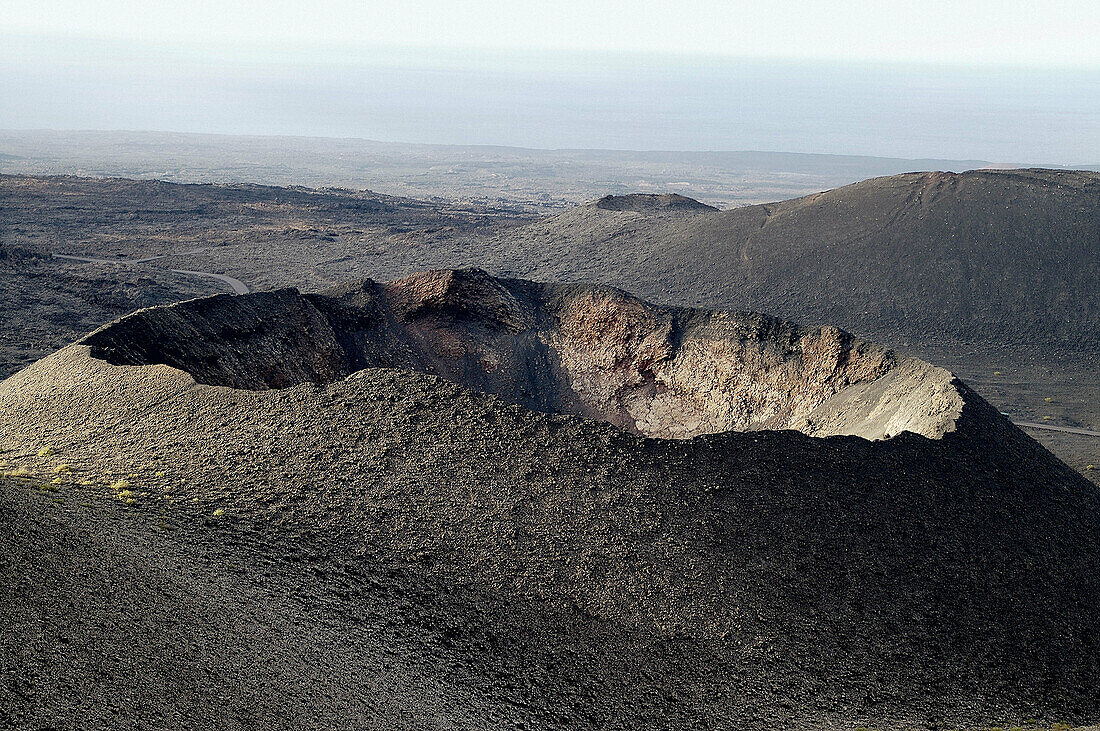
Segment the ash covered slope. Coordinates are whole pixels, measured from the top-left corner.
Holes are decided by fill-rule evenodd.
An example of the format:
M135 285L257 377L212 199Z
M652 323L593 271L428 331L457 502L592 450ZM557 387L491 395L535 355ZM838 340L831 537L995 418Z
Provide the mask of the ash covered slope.
M1083 722L1100 716L1100 617L1100 507L1095 488L1057 461L947 373L828 329L804 330L765 317L658 309L611 290L494 280L476 272L436 272L385 285L370 283L308 297L292 291L202 300L136 313L0 382L0 449L42 475L60 458L84 475L126 475L146 495L128 510L187 527L187 543L250 544L271 560L307 553L327 643L377 655L362 615L402 617L427 598L421 642L401 645L413 657L398 679L418 688L424 672L462 679L438 696L469 719L522 719L533 727L844 726L906 727L923 720L974 726L1038 716ZM248 700L249 708L196 707L195 724L253 717L292 727L317 703L318 717L332 717L324 694L297 682L298 661L246 650L247 638L233 635L216 645L192 637L176 683ZM709 372L717 389L729 365L741 430L672 440L646 438L628 405L677 388L677 362L695 350L720 355ZM870 417L852 404L894 403L873 386L891 378L943 387L952 407L913 418L915 430L872 441L855 436L818 437L785 428L802 413L791 398L756 424L767 393L816 384L811 412L824 406L851 433ZM12 677L50 677L82 697L117 697L118 678L67 671L38 627L11 622L26 648ZM580 352L586 368L571 367L569 313L580 304L604 349ZM121 703L124 719L151 722L172 709L171 689ZM360 668L343 654L314 656L319 676L361 687ZM68 652L88 651L133 629L108 623L67 638ZM345 718L385 728L366 694L338 698ZM20 586L10 607L47 605L53 585L49 575ZM39 698L25 718L64 718L66 698L22 689L19 698ZM240 669L231 681L206 675L203 652L224 656L226 644ZM413 726L434 716L434 701L394 692ZM295 590L267 569L253 579L276 604ZM581 398L592 393L624 396L590 421L573 415L604 401ZM163 667L145 647L130 647L126 658L138 671ZM173 616L149 612L136 618L150 635L160 622L180 633ZM554 398L522 407L524 383L548 388ZM116 613L117 599L98 598L81 607L82 613ZM264 633L280 634L276 613L248 616ZM233 603L214 581L210 607ZM201 521L224 509L215 536ZM59 457L34 457L46 443Z
M858 331L896 342L935 343L948 339L956 342L1032 346L1088 354L1100 347L1100 295L1095 283L1100 276L1100 174L1081 171L1018 170L907 174L870 180L786 202L676 217L611 210L602 205L586 206L508 233L500 240L527 253L499 266L538 277L595 279L663 301L690 302L712 307L765 311L806 323L841 322Z

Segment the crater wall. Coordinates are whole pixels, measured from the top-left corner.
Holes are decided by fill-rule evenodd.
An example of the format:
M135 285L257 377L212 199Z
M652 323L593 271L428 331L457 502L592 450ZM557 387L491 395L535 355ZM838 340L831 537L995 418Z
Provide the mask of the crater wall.
M878 440L907 430L935 438L952 429L963 403L951 373L854 337L835 327L805 328L759 314L708 311L654 306L613 288L498 280L479 270L425 272L384 284L369 280L314 295L288 290L238 297L218 297L138 312L91 335L84 341L94 357L127 366L163 364L185 371L200 383L256 390L338 381L363 368L394 367L432 374L539 411L580 414L645 436L680 439L727 431L794 429L812 435L852 434Z

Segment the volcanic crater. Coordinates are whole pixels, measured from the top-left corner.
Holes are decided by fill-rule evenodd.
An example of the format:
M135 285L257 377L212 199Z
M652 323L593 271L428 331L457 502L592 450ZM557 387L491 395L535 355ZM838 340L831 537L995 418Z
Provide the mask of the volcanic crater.
M680 439L727 431L794 429L813 436L845 434L880 440L907 430L933 439L952 429L964 402L949 372L858 339L835 327L804 328L762 315L659 307L607 287L556 285L496 279L477 269L426 272L382 285L370 280L314 295L290 289L244 297L217 297L138 312L86 338L92 357L127 366L167 365L185 371L199 383L255 390L284 388L307 382L330 384L364 368L398 368L431 374L531 409L596 418L643 436Z
M17 677L56 677L33 685L45 719L77 698L130 698L135 667L171 680L125 706L135 725L156 727L188 697L191 722L218 727L222 706L208 703L212 687L243 702L255 728L330 727L370 714L366 728L420 728L443 703L455 727L585 728L952 728L1039 717L1089 721L1100 715L1100 494L947 371L830 328L804 328L761 315L658 307L611 288L496 279L478 270L428 272L387 283L365 281L309 295L290 290L193 300L130 314L0 382L0 451L32 475L75 476L64 509L83 500L91 517L63 522L29 555L17 537L44 524L24 492L0 492L0 555L17 555L19 602L0 601L0 617L23 654ZM160 576L155 592L109 560L104 581L91 582L52 546L57 542L88 563L118 550L103 538L128 525L161 548L197 545L258 553L241 577L189 585L190 560ZM379 674L398 660L460 683L417 696L402 687L426 688L414 671ZM225 619L231 640L161 608L165 596L193 613ZM82 673L82 658L101 656L114 646L126 673ZM275 565L301 567L317 589L276 578ZM297 640L315 626L324 628L332 653ZM80 608L78 625L52 621L60 602ZM378 644L380 631L403 627L403 645ZM9 607L27 606L46 620L11 620ZM217 601L248 585L267 598ZM171 648L133 642L135 625L153 639ZM270 629L271 658L253 632ZM258 619L251 608L293 606ZM58 662L53 647L68 647L73 661ZM92 726L117 727L105 711Z

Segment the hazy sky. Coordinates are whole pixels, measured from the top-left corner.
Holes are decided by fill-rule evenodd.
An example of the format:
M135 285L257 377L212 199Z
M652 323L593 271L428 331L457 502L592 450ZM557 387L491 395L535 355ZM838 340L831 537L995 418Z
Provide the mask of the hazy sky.
M466 0L0 0L0 129L162 130L211 133L358 137L385 141L554 147L679 150L769 150L1038 163L1096 164L1100 155L1100 0L861 0L723 2L719 0L555 0L551 2Z
M550 2L519 0L216 0L2 0L0 35L71 35L147 41L173 46L207 43L278 48L317 47L420 46L444 48L596 50L850 60L881 60L992 64L1100 66L1100 2L1096 0L914 0L755 0L740 2L709 0L555 0Z

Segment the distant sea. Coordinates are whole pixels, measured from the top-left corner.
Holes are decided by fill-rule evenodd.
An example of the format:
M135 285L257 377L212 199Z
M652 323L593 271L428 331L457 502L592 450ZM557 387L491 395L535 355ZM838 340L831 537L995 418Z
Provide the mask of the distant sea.
M770 150L915 158L985 159L999 163L1100 164L1100 70L855 64L728 58L634 56L482 54L409 50L256 52L207 52L203 49L158 49L73 39L6 39L0 48L0 128L145 130L367 138L381 141L504 145L521 147L656 150Z

